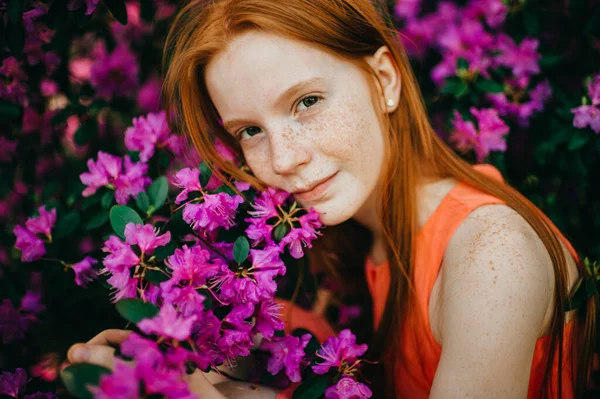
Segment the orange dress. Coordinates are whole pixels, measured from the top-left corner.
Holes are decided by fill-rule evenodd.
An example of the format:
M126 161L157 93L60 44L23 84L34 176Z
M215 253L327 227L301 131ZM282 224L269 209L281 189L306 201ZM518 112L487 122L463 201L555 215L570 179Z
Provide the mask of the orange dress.
M430 295L439 272L446 248L454 232L471 211L481 205L505 203L501 199L484 193L460 181L446 195L417 234L415 246L414 285L416 292L416 309L408 313L406 325L412 326L404 332L400 345L404 355L404 363L399 365L396 381L398 397L414 399L428 398L440 358L442 349L433 336L429 322L428 308ZM365 269L365 276L373 302L374 327L377 327L383 313L390 282L389 263L375 265L367 258ZM546 363L545 350L549 344L549 335L537 340L532 361L528 394L528 398L538 398ZM291 331L296 328L303 327L310 331L319 331L315 335L320 341L335 333L329 328L325 327L326 322L317 320L314 316L296 318L297 307L293 307L292 319L286 321L286 327ZM563 360L563 398L572 398L571 373L570 362L566 356ZM489 164L472 165L477 170L491 177L503 181L501 174L495 167ZM578 262L579 258L572 246L554 225L550 222L551 227ZM570 340L573 323L569 322L565 327L564 346L566 355ZM291 388L277 395L279 399L290 397ZM552 386L557 387L557 381L554 377Z

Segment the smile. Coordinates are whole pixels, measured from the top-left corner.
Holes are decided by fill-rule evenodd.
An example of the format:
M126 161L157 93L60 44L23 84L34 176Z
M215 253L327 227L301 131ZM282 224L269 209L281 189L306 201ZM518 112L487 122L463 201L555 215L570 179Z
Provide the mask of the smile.
M313 201L318 199L324 195L327 189L332 183L335 177L340 172L336 172L328 178L315 186L311 189L307 191L299 192L294 193L294 196L298 199L304 201Z

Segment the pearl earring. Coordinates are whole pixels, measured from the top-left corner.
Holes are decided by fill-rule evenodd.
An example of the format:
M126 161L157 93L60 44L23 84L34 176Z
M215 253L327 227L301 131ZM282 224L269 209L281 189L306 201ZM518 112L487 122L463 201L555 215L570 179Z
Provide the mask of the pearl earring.
M393 99L388 99L386 103L387 105L391 107L394 106L395 103Z

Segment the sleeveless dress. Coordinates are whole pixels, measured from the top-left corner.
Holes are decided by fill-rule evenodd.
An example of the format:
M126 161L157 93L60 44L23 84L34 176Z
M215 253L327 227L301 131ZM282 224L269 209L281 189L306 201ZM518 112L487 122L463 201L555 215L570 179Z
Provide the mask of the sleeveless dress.
M440 358L442 349L433 336L429 322L429 298L439 273L445 251L450 239L460 224L470 212L480 206L488 204L504 204L501 199L482 192L460 181L448 192L417 234L415 245L414 283L416 298L416 308L408 312L406 325L411 327L406 329L400 343L404 356L404 362L397 367L396 388L400 398L420 399L428 398ZM365 268L365 276L373 302L373 323L376 328L383 314L390 283L390 272L388 263L376 265L367 257ZM284 306L283 315L287 333L301 327L310 331L322 342L335 333L325 321L314 315L284 301L280 301ZM539 398L546 362L546 349L550 343L550 336L540 337L536 342L530 375L528 398ZM572 397L570 358L567 356L573 325L571 321L565 325L563 345L564 350L562 391L564 399ZM491 164L477 164L472 166L478 171L503 182L502 174ZM557 236L564 244L577 262L579 258L572 246L548 218L544 216ZM277 399L290 398L295 387L291 387L277 395ZM552 384L554 393L557 389L557 380L553 374ZM553 372L557 371L556 363Z

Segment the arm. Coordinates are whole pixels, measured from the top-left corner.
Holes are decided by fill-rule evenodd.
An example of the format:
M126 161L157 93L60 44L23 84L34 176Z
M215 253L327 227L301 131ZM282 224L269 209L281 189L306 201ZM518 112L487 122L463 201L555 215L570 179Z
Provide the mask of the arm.
M478 207L461 224L448 245L442 267L441 297L443 305L439 322L440 337L443 349L430 396L434 399L445 398L527 398L532 359L537 338L543 335L544 320L552 299L552 283L550 258L542 242L525 220L512 209L504 205Z

